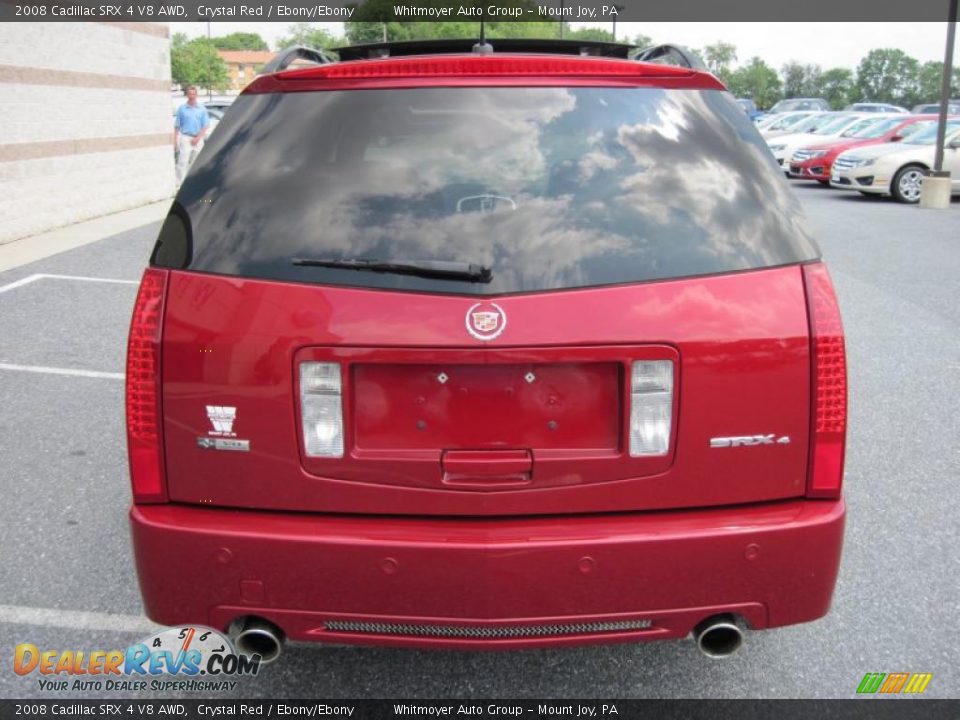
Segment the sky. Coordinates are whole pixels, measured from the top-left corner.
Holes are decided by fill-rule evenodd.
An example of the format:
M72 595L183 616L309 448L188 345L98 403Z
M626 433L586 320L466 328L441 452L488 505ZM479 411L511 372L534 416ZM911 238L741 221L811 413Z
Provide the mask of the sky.
M667 42L699 48L720 41L731 43L737 47L738 60L743 63L756 54L777 69L790 60L819 64L825 69L833 67L855 68L861 59L870 49L886 47L898 48L920 61L943 60L947 23L704 23L622 22L617 24L617 36L623 38L642 33L659 42ZM210 27L213 36L239 32L257 32L271 45L284 34L290 23L247 23L211 22ZM172 32L182 31L191 37L207 35L207 22L172 23ZM315 23L338 34L342 34L342 23ZM572 27L585 26L609 27L609 23L572 23ZM960 65L960 42L954 56L954 65Z

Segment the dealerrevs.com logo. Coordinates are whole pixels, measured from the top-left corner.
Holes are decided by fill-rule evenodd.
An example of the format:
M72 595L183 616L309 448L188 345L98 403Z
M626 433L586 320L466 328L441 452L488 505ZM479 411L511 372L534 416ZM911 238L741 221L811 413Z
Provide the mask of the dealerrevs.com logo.
M213 629L196 625L164 630L122 650L60 650L42 649L31 642L16 645L14 656L14 672L21 676L36 676L40 690L52 692L71 691L119 692L144 691L228 691L236 688L238 676L255 676L259 671L261 660L259 655L246 656L237 652L228 637Z

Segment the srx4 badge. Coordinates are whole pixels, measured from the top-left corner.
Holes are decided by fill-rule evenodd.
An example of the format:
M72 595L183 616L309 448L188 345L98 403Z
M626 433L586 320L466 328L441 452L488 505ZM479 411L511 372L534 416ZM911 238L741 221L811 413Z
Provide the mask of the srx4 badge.
M761 435L721 437L710 438L710 448L740 447L778 444L783 445L791 443L789 436L782 436L778 437L774 434L765 434Z

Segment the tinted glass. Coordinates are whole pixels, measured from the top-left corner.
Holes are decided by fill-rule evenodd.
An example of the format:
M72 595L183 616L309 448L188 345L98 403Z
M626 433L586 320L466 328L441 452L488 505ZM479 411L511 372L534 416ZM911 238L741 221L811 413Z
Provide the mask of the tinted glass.
M924 129L924 122L914 122L900 128L896 133L902 138L907 138Z
M868 139L874 139L882 136L899 125L903 123L903 118L885 118L885 119L869 121L864 125L856 124L843 133L843 137L854 137Z
M782 122L779 129L788 129L792 131L798 128L812 126L815 117L808 114L803 114L799 116L794 116Z
M522 292L643 281L784 265L818 256L801 219L798 204L754 126L728 94L715 91L579 88L427 88L255 95L239 97L196 162L176 199L191 242L162 239L153 261L213 273L343 285L476 294ZM295 257L325 260L363 259L405 263L428 260L464 262L492 268L492 282L482 283L294 265Z
M813 115L790 127L789 129L791 133L798 133L811 132L834 121L836 115Z
M831 118L831 115L826 117L831 119L825 121L810 131L817 134L830 135L838 132L847 126L851 123L851 118L847 117Z
M938 123L935 121L928 121L917 124L924 126L909 137L903 140L903 143L908 144L928 145L936 143ZM946 123L946 130L945 134L948 138L952 132L960 129L960 120L948 120Z

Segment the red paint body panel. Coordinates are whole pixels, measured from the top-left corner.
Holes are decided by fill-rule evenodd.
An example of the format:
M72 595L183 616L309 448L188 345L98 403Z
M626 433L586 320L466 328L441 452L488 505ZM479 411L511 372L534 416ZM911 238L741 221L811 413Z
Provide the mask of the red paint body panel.
M496 297L510 321L494 341L481 342L468 335L463 320L475 298L294 284L171 271L164 329L163 378L164 437L169 498L176 502L277 510L430 515L519 515L642 510L744 503L803 496L806 485L810 395L809 331L801 267L790 267L664 282ZM571 448L551 447L541 429L524 430L501 401L481 397L476 407L501 408L498 417L474 417L474 428L444 434L444 447L399 447L412 430L398 430L392 444L385 429L392 422L409 427L418 416L402 403L419 397L401 365L444 366L454 379L466 367L466 387L489 394L495 385L470 384L479 365L555 366L546 373L568 373L578 363L619 365L620 408L610 396L610 370L588 378L606 377L600 400L566 387L553 393L561 404L568 397L578 411L557 418L581 430L590 441ZM675 360L673 442L668 456L629 458L625 451L630 391L622 378L633 358ZM303 457L295 363L306 359L339 361L345 365L344 402L347 456L341 459ZM443 482L441 451L492 448L532 451L534 462L531 485L480 492ZM197 439L211 431L206 405L237 407L233 431L251 443L250 453L215 452L197 447ZM768 434L790 437L790 444L713 449L711 437ZM430 423L471 422L465 406L441 403L439 394L428 402ZM384 415L377 420L356 418L353 391L358 371L364 404L360 411ZM409 386L386 394L382 379L393 372ZM530 391L529 402L549 402L550 395ZM611 422L616 422L618 443L610 449ZM471 431L488 442L469 448ZM353 437L359 428L370 442L357 444Z
M759 629L813 620L828 612L839 563L845 509L842 501L801 500L719 509L636 514L502 519L436 519L389 517L342 517L184 507L172 504L134 507L131 518L137 563L147 614L162 624L205 623L222 629L237 616L252 614L272 619L294 640L456 647L515 647L684 637L702 619L720 612L735 612ZM323 622L334 620L447 624L470 626L585 622L649 618L651 628L626 632L501 640L399 637L328 631Z

